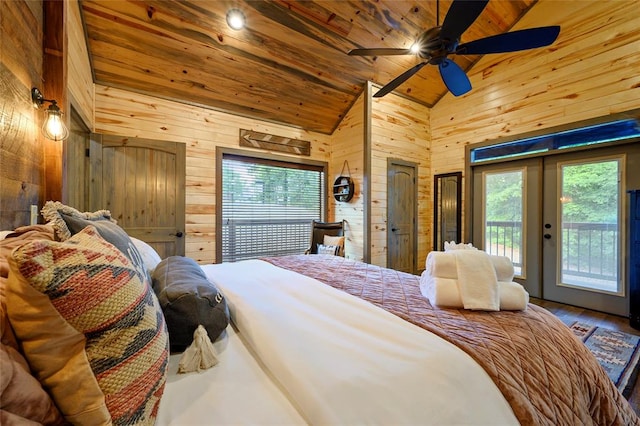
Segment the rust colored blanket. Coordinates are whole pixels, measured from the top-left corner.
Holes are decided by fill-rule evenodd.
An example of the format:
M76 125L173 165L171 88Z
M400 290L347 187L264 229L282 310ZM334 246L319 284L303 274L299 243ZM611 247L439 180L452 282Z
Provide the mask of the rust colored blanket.
M418 276L334 256L301 255L261 259L272 264L316 279L335 288L368 301L455 344L467 353L486 370L511 406L520 423L524 425L640 425L640 421L628 403L619 392L590 352L559 319L544 309L532 304L523 312L508 311L490 312L434 308L420 292Z

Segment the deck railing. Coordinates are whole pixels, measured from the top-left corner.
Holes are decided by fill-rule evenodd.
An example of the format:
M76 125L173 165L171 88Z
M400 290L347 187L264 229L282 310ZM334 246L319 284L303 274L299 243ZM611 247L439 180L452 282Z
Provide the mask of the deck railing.
M619 260L618 228L617 224L605 223L564 223L562 229L562 256L563 260L562 269L563 276L580 277L608 281L617 281ZM506 256L512 259L515 269L521 267L522 229L522 222L494 221L487 222L485 247L487 252L492 254Z
M265 256L279 256L295 254L303 254L310 244L311 226L312 219L231 219L223 221L222 232L223 237L222 262L233 262L248 259L253 259Z

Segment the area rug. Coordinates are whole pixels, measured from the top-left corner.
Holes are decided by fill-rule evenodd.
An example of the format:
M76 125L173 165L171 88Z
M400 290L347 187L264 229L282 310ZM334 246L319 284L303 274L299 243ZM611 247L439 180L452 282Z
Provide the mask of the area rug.
M606 372L625 398L629 398L637 379L640 356L640 337L622 332L599 327L584 323L576 322L569 326L574 334L580 338L595 356Z

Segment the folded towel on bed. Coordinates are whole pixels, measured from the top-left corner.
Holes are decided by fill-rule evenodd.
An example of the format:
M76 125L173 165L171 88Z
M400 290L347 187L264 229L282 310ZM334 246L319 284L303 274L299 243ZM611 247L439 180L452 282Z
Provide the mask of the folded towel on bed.
M442 278L457 279L457 268L455 255L451 252L433 251L428 254L426 261L426 273L432 276Z
M458 284L456 279L435 277L431 276L425 271L422 275L420 281L420 288L421 292L430 302L434 306L439 307L462 308L463 305L460 293L458 289Z
M507 256L502 256L490 255L489 257L495 269L497 280L500 282L512 282L514 277L514 269L512 261Z
M458 287L458 283L455 279L435 277L428 275L426 271L422 275L420 281L420 288L421 292L429 301L433 306L441 308L464 308ZM526 310L529 299L529 295L521 284L514 282L510 282L498 281L498 287L500 306L500 310Z
M500 297L500 310L526 310L529 299L529 295L528 293L521 284L514 282L506 282L500 281L498 282Z
M435 277L443 278L458 279L455 252L453 251L445 252L437 251L433 251L428 254L425 262L426 272ZM508 257L504 256L488 255L495 269L497 281L502 281L509 282L513 281L514 275L514 268L512 262Z
M457 250L453 252L456 259L456 266L458 279L458 286L462 300L465 309L477 310L498 311L500 308L500 304L496 272L494 267L487 253L482 251L468 250Z

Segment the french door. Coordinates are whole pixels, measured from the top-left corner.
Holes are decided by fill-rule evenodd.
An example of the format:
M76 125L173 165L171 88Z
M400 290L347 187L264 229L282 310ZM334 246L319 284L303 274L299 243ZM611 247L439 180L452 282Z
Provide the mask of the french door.
M537 231L541 226L541 211L542 159L535 158L499 164L474 167L473 192L473 240L474 246L481 248L490 254L509 257L514 265L515 281L521 283L532 297L542 297L542 291L540 275L540 250L535 242Z
M516 270L516 281L521 282L532 296L624 316L628 315L628 291L625 273L627 189L640 188L640 147L637 143L503 163L474 167L473 242L492 254L510 256Z

